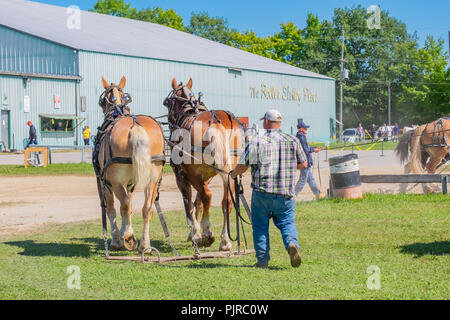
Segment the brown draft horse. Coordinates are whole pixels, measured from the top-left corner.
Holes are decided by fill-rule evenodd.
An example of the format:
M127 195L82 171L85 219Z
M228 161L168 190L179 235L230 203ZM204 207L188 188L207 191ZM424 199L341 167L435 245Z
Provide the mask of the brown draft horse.
M103 136L98 151L98 162L105 186L106 212L110 222L112 239L110 246L112 250L133 250L137 248L137 241L132 227L131 218L132 211L131 200L135 187L144 189L145 199L142 211L144 223L143 233L139 248L141 252L150 247L149 232L149 223L153 216L153 206L158 190L158 185L162 175L164 161L152 161L156 155L162 155L164 151L164 137L160 126L152 117L140 115L135 117L130 114L125 102L123 90L127 79L123 77L118 85L108 83L102 78L103 86L105 90L102 107L105 115L105 122L113 120L112 124L105 128ZM116 211L114 207L114 195L118 198L120 205L120 211L122 218L122 226L119 232L116 220ZM117 159L129 159L128 163L110 161L113 157ZM112 115L117 108L122 108L123 114Z
M234 151L243 149L243 134L240 122L233 114L222 110L208 110L203 104L196 100L192 90L192 78L186 85L180 84L173 77L172 84L172 90L164 103L169 112L168 118L171 134L171 140L178 145L172 148L171 164L175 173L178 187L182 194L188 225L191 230L188 240L201 247L211 246L215 239L211 230L209 219L212 193L207 186L213 177L219 174L222 179L224 191L222 200L223 224L219 251L228 251L232 249L232 244L227 229L227 205L231 211L232 205L228 189L234 190L234 185L231 180L228 186L228 175L219 172L204 163L209 164L227 172L231 171L237 164L239 155ZM194 205L192 205L192 186L196 190L197 194ZM181 156L182 160L175 164L175 158ZM179 151L183 147L183 152Z
M430 174L434 174L437 168L450 160L450 118L446 117L437 120L431 123L425 124L418 127L405 133L400 140L398 145L395 150L396 155L398 156L402 164L407 163L405 166L405 173L421 174L425 171ZM423 188L424 192L432 192L431 187L423 183ZM410 154L407 152L410 146Z

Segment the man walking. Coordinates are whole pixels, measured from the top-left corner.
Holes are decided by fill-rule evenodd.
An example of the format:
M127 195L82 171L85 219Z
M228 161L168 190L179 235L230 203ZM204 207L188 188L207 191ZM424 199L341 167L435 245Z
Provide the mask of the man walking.
M29 127L29 140L27 145L26 145L25 149L29 147L32 143L33 144L37 145L37 134L35 126L33 125L31 121L28 121L27 124Z
M294 137L280 131L282 118L280 113L273 109L266 112L262 120L265 133L262 137L254 137L246 147L245 151L236 167L230 174L233 179L242 174L251 166L252 181L251 185L253 189L251 206L254 244L257 260L256 267L267 268L270 258L269 223L271 218L281 233L284 245L290 257L291 267L299 267L301 263L299 249L297 228L295 222L295 209L294 188L297 169L307 168L307 160L299 141Z
M319 199L325 197L321 193L313 176L312 170L311 168L313 163L312 158L312 153L317 153L323 149L320 147L314 148L309 146L306 137L307 131L310 126L305 124L303 121L297 125L298 131L296 136L299 140L304 151L307 156L307 168L301 170L299 179L295 187L295 193L297 197L303 189L307 182L308 183L316 199Z

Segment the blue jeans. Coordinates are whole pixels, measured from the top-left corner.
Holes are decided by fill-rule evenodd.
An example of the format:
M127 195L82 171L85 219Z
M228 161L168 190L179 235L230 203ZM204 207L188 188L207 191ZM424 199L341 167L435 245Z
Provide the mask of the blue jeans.
M314 179L311 167L309 167L309 168L301 170L300 175L300 177L295 187L295 193L297 194L301 192L307 183L308 183L311 189L314 194L320 194L320 190L317 185L315 179Z
M29 141L26 147L25 146L25 150L27 148L32 144L38 145L36 144L38 144L37 139L32 139L34 140L29 140Z
M270 259L269 221L272 217L275 225L281 232L284 245L287 251L290 244L295 244L299 250L297 227L295 223L295 198L289 199L281 195L260 192L254 190L252 194L252 200L251 205L253 232L254 246L258 263L267 265Z

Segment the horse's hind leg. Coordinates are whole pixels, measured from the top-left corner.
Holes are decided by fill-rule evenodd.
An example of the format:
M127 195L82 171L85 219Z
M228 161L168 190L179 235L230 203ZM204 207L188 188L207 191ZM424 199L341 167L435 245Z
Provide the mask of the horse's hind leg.
M137 240L134 234L132 226L131 217L132 212L131 203L131 194L132 193L128 194L126 187L122 185L114 185L113 188L114 193L119 200L121 205L120 209L122 218L122 226L120 232L120 237L123 242L124 249L131 251L137 249Z
M429 174L434 174L436 171L437 166L441 163L445 156L448 154L444 150L442 151L441 150L434 152L426 166L426 169ZM439 192L439 186L434 184L430 185L432 186L428 185L428 187L427 192L431 193L432 192Z
M110 246L111 250L119 250L123 249L123 243L121 242L119 229L118 228L116 218L116 211L114 207L114 195L107 189L106 188L105 195L106 205L106 209L107 215L109 219L111 228L111 233L112 239L110 243Z
M210 229L210 214L211 200L212 194L208 187L208 186L205 182L200 186L196 186L196 190L198 191L196 201L196 211L200 208L202 209L202 216L200 225L202 229L201 240L201 246L208 247L214 243L215 239L211 230ZM198 223L200 215L196 212L196 218Z
M200 228L196 219L193 211L192 200L192 188L190 183L181 175L175 172L177 185L182 195L188 227L192 229L188 236L187 241L192 241L192 236L193 234L195 239L197 244L201 239Z
M143 220L144 222L143 233L138 250L141 252L150 247L149 228L150 221L152 220L154 211L153 208L153 204L156 198L157 193L157 189L158 183L153 183L148 186L144 191L145 196L144 205L142 209Z

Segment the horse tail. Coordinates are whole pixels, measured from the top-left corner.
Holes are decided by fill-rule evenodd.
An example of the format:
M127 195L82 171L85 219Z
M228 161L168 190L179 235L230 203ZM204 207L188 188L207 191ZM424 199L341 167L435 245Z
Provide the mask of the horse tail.
M214 123L206 131L204 137L204 141L210 141L209 145L205 151L205 161L209 164L214 165L220 169L228 171L230 162L229 155L230 151L230 147L228 141L225 128L224 129L223 125Z
M411 145L411 141L412 137L416 130L411 130L407 132L403 134L403 135L399 140L399 142L397 146L394 151L395 155L399 158L401 164L403 164L409 160L409 146Z
M129 139L131 143L132 147L132 154L133 178L134 183L136 187L145 187L151 182L156 181L157 177L156 169L151 160L151 155L150 140L148 135L145 129L140 125L135 124L131 129L129 135Z
M422 163L421 137L424 127L422 126L414 130L411 141L411 147L410 166L411 172L416 174L421 173L423 172Z

